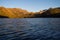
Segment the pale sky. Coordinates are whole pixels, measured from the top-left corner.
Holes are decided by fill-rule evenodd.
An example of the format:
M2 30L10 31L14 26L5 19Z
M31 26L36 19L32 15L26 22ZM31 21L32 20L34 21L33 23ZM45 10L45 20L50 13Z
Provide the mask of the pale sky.
M33 12L41 10L50 8L51 7L60 7L60 0L0 0L0 6L2 6L10 8L20 8L25 9L29 11L33 11Z

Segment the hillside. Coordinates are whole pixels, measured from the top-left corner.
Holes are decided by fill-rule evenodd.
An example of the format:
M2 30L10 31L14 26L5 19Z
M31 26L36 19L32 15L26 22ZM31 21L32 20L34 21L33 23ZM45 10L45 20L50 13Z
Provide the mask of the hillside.
M43 13L42 12L42 16L49 17L60 17L60 7L56 8L50 8Z
M24 16L24 14L27 14L28 12L28 11L17 8L10 8L0 7L0 16L5 16L9 18L20 18Z
M42 18L40 17L45 18L60 18L60 7L56 7L58 8L50 8L45 10L39 11L41 12L36 12L36 13L35 17L39 18L37 17Z
M25 10L18 8L10 8L0 7L0 18L34 18L47 17L60 17L60 7L54 8L50 8L46 10L44 10L37 12L33 13L35 12L29 12L26 10Z

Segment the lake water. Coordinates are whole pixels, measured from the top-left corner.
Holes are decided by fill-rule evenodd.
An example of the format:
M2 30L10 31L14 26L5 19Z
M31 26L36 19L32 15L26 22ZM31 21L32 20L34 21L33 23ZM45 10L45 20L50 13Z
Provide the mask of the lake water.
M60 18L28 18L14 19L3 18L1 19L0 17L0 40L60 40Z

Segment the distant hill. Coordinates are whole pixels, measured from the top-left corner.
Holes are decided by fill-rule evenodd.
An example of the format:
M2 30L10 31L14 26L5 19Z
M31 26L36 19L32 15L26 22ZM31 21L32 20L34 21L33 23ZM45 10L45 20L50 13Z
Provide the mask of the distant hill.
M46 10L42 10L42 12L36 12L36 13L35 17L39 18L37 17L41 18L39 17L47 18L51 18L51 17L55 18L53 17L58 18L56 17L60 18L60 7L56 7L58 8L50 8Z
M0 14L1 16L5 16L9 18L20 18L24 16L23 14L27 14L28 12L28 11L20 9L21 8L10 8L0 7Z
M44 12L43 11L42 16L47 17L60 17L60 7L56 8L50 8Z
M39 18L44 17L42 18L47 17L60 17L60 7L54 8L50 8L46 10L44 10L37 12L29 12L26 10L25 10L18 8L10 8L0 7L0 18Z

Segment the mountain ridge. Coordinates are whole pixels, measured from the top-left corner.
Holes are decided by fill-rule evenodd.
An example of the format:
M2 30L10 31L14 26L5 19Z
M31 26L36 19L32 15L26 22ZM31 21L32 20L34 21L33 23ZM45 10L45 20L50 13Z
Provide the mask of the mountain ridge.
M2 17L9 18L34 18L47 17L60 17L60 7L54 8L50 8L46 10L44 10L37 12L29 12L26 10L19 8L10 8L0 7L0 17L4 18Z

